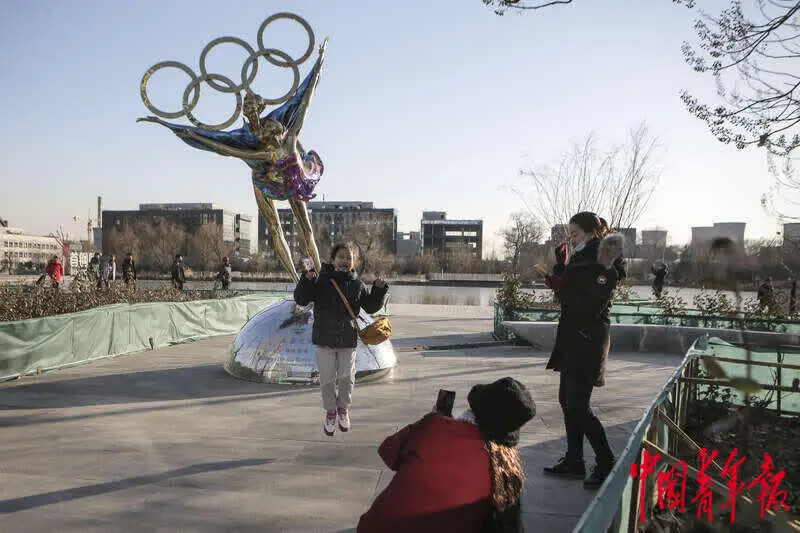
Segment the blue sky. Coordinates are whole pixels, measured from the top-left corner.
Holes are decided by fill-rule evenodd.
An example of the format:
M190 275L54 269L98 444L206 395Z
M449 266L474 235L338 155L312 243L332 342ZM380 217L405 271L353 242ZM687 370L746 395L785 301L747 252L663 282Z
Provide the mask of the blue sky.
M665 227L674 243L689 240L689 226L725 221L748 221L747 239L775 234L777 223L760 208L759 198L772 182L763 153L718 144L704 125L685 111L678 95L683 88L714 97L713 81L695 74L682 60L681 42L692 38L692 13L665 0L582 0L523 16L497 17L478 0L331 1L169 0L106 1L4 0L0 5L0 64L6 83L0 85L4 122L0 135L0 216L34 233L49 233L61 225L75 237L83 235L83 224L71 220L94 212L97 194L103 196L105 209L129 209L146 202L213 202L240 212L256 214L248 169L240 161L190 149L162 127L134 122L148 113L138 95L142 73L156 62L173 58L197 69L201 49L211 38L235 35L255 45L258 26L270 13L292 11L309 20L319 39L330 36L324 69L302 136L305 146L319 151L327 168L317 191L320 199L374 201L376 206L397 208L400 230L417 230L422 210L445 210L451 218L484 218L487 250L500 243L495 234L524 203L508 187L527 189L530 206L537 201L518 174L519 168L553 162L573 143L592 131L608 142L624 139L627 129L645 121L662 142L660 185L638 227ZM153 77L151 98L158 107L177 110L188 77L163 71ZM268 42L297 57L306 45L301 27L284 22L268 30ZM205 90L196 113L208 122L222 122L232 108L233 97ZM210 54L209 69L236 78L244 55L228 44ZM288 75L262 61L256 86L264 95L286 92ZM728 2L708 0L709 11ZM301 66L303 76L311 66L310 61Z

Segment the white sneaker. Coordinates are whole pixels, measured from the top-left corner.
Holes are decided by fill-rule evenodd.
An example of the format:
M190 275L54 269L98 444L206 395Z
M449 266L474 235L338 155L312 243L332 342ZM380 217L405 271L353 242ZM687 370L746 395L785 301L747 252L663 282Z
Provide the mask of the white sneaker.
M348 409L340 408L338 410L338 421L339 427L342 432L346 432L349 431L351 425L350 420L349 413Z
M336 428L337 418L337 414L334 410L334 412L327 412L324 420L324 424L323 428L326 435L329 436L333 436L335 432Z

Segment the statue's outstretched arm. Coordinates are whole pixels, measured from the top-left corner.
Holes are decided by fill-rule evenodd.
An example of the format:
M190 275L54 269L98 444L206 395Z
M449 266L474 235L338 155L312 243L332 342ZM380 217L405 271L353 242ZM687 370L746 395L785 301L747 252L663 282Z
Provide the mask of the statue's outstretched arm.
M190 130L181 130L174 133L179 137L191 140L201 144L219 154L242 159L265 161L275 159L273 152L242 149L228 146L220 142L206 138Z
M218 154L242 159L259 160L273 160L273 154L257 148L258 140L248 131L242 129L229 132L204 130L197 128L170 123L153 116L137 119L137 122L153 122L167 127L186 143L195 148L211 151Z
M295 138L299 137L300 130L301 130L317 84L319 80L327 42L327 37L319 48L319 56L311 74L307 89L303 92L297 113L288 129L288 135Z

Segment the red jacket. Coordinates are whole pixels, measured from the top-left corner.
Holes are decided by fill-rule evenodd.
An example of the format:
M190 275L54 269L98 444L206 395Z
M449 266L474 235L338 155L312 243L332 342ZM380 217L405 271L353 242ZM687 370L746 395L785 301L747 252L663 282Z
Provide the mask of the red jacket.
M46 272L49 277L55 282L60 283L62 279L63 273L63 266L58 259L54 259L49 262L46 268Z
M357 533L449 533L480 533L490 511L491 484L489 458L481 432L475 425L436 414L431 416L412 436L398 458L398 452L411 431L409 426L386 439L377 452L392 471L399 463L399 468L387 488L376 498L371 507L361 518L358 525Z

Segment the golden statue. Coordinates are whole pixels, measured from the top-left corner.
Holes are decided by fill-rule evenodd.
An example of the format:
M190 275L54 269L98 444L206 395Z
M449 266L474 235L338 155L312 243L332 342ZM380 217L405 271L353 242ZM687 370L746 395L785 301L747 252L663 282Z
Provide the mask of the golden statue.
M299 135L321 71L327 39L321 45L317 62L303 81L299 83L298 65L309 57L313 49L314 35L307 23L295 14L281 13L268 18L262 25L258 35L259 49L255 50L242 40L232 37L218 38L208 44L201 55L201 76L197 76L185 65L170 61L159 63L146 72L141 83L142 98L149 110L162 117L171 118L186 115L196 127L170 123L153 116L136 120L158 123L169 128L186 143L192 147L240 159L252 169L252 183L260 214L265 218L279 259L286 270L295 281L299 279L288 244L281 227L275 200L287 200L298 223L308 255L313 260L318 272L321 267L318 249L315 243L306 203L315 196L312 192L320 179L324 169L320 156L312 150L306 152L299 140ZM192 80L184 92L183 112L169 113L161 111L152 106L146 93L146 85L155 70L168 66L177 67L189 74ZM309 34L310 42L307 53L296 61L277 49L264 49L262 36L267 24L279 18L290 18L299 21ZM221 92L236 94L237 106L233 117L219 126L210 126L201 123L190 114L199 99L199 87L202 82ZM242 69L242 83L238 85L222 75L206 73L205 58L210 48L222 42L234 42L251 52ZM292 89L282 98L269 100L253 93L250 87L257 71L257 63L260 56L276 66L292 69L295 77ZM246 120L242 128L221 132L238 118L240 109ZM261 116L270 102L283 104L263 117ZM243 88L246 94L243 99L240 93Z

